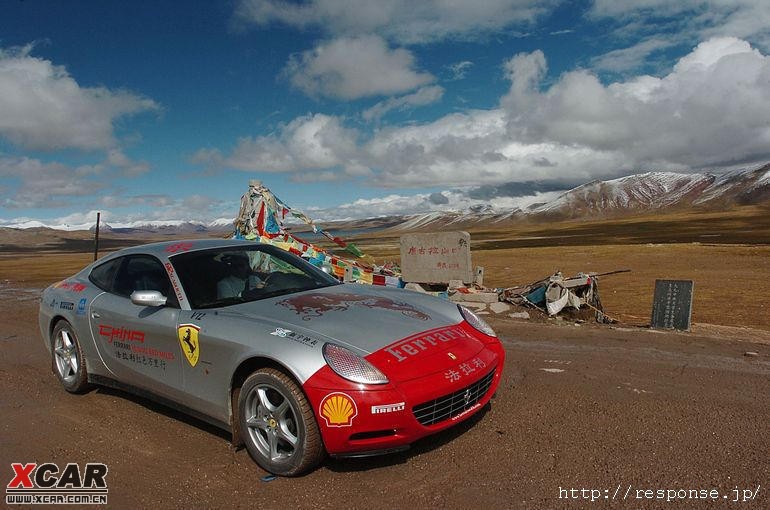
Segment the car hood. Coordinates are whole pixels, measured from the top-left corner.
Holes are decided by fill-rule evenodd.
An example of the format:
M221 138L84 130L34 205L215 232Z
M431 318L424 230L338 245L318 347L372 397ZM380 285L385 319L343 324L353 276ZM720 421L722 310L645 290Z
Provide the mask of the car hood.
M457 324L463 320L456 305L447 301L425 294L404 290L354 284L334 286L231 306L224 313L229 316L273 325L344 345L365 356L401 340L425 331Z

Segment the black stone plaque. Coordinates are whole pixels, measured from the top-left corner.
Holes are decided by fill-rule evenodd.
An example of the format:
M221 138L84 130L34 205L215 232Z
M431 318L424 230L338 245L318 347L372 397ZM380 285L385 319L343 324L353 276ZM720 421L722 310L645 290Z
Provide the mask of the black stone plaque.
M651 324L652 328L686 330L690 330L691 320L693 289L693 280L662 280L658 279L655 283L655 288Z

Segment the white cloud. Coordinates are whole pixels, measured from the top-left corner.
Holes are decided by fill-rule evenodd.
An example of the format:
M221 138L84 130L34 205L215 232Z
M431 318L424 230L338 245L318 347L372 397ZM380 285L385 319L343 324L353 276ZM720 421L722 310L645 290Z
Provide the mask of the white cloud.
M677 63L669 74L661 78L642 76L605 86L593 75L585 71L568 72L547 91L541 92L535 87L522 87L514 82L509 96L503 101L511 110L509 129L511 137L530 143L550 142L570 146L580 146L595 151L608 151L622 155L632 165L699 168L707 166L726 166L735 162L759 160L768 157L770 136L770 60L744 41L733 38L716 38L702 43Z
M24 208L49 208L70 205L98 192L106 186L102 183L83 177L92 174L89 168L82 172L80 168L73 168L60 163L45 163L39 160L25 157L18 158L0 158L0 177L10 178L20 183L7 191L0 198L0 203L3 207L11 209Z
M378 119L393 110L405 110L434 103L440 100L443 96L444 90L441 86L434 85L432 86L423 87L414 93L399 97L391 98L376 104L362 113L363 119L368 121Z
M435 80L431 74L415 70L414 56L407 49L390 49L382 38L377 36L369 35L350 38L343 38L320 44L316 48L291 57L284 72L294 86L310 96L326 96L346 100L379 95L391 95L406 92L431 82Z
M611 18L625 24L634 32L656 33L659 26L671 20L680 26L681 36L689 36L691 40L704 40L708 38L728 36L745 39L766 50L770 50L770 3L765 0L680 0L676 1L664 0L594 0L590 14L596 18ZM628 36L628 29L624 31Z
M471 198L466 191L458 189L443 190L440 195L444 199L436 200L437 193L395 194L367 199L360 199L330 208L306 208L305 211L318 221L348 220L362 218L409 215L433 212L466 212L475 208L484 207L489 207L498 212L509 211L516 208L523 209L533 204L545 202L557 198L562 191L548 192L515 197L497 197L481 199Z
M299 117L275 136L242 141L230 157L219 157L233 167L248 170L303 172L315 169L369 175L370 182L383 187L457 186L545 180L574 183L595 178L611 178L641 170L713 170L768 160L770 150L770 58L737 38L715 38L699 44L663 77L640 75L605 85L593 74L583 69L566 73L548 88L541 85L548 66L542 51L516 55L502 65L511 85L498 108L451 114L429 123L381 129L366 139L357 131L343 127L341 119L322 115Z
M501 31L511 26L531 24L537 17L550 11L558 2L554 0L486 0L482 2L449 2L441 0L422 0L418 2L406 0L314 0L304 3L298 3L281 0L241 0L236 10L236 19L241 23L266 26L272 23L280 23L300 29L318 28L334 36L344 36L377 33L390 40L408 44L434 41L450 37L473 38Z
M139 162L134 161L129 158L120 149L110 149L107 154L107 163L121 169L124 175L128 177L133 177L141 175L149 171L151 166L148 163L143 161Z
M237 145L230 155L225 157L217 149L202 149L193 156L192 162L215 167L223 167L246 171L279 172L294 172L315 169L327 169L342 165L350 168L354 173L357 169L356 158L358 132L343 127L339 118L321 114L316 114L297 118L281 128L278 133L260 137L239 139Z
M632 46L625 48L616 49L592 59L592 69L616 72L624 72L636 69L642 64L649 61L649 57L656 52L664 50L674 45L678 42L673 38L657 38L653 37L642 41Z
M47 60L31 56L32 44L22 48L0 49L0 135L17 145L36 150L54 150L72 148L86 150L108 149L116 145L113 129L114 122L121 117L160 108L154 101L126 91L115 91L102 87L81 87L68 73L64 67L55 65Z
M464 79L469 69L473 66L473 62L465 60L467 61L461 61L447 66L452 75L451 80L454 81Z

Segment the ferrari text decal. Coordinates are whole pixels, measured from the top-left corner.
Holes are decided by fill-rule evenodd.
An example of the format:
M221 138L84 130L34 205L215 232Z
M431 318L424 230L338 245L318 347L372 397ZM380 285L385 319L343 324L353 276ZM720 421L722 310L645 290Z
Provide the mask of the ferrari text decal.
M402 340L384 349L389 353L400 363L412 356L415 356L425 351L430 350L442 344L456 339L470 337L467 333L459 327L452 326L435 330Z
M303 320L309 320L320 316L329 311L346 311L353 305L374 309L383 309L399 311L405 316L425 321L430 320L430 316L420 311L410 304L393 300L385 297L361 295L350 293L304 293L279 302L275 304L291 309L301 316Z
M320 404L319 413L324 419L328 427L350 427L357 413L357 407L353 399L344 393L337 392L327 395Z
M199 335L200 327L193 324L181 324L178 328L178 337L182 351L184 354L189 364L193 367L195 367L200 357L200 348Z

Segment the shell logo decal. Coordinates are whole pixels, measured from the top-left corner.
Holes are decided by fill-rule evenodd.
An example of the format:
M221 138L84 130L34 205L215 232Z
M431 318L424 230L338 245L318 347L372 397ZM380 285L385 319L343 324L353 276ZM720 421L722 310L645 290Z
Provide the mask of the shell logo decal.
M322 401L320 405L320 414L324 419L328 427L347 427L352 426L353 419L357 416L357 407L353 399L346 394L337 392L327 395Z

